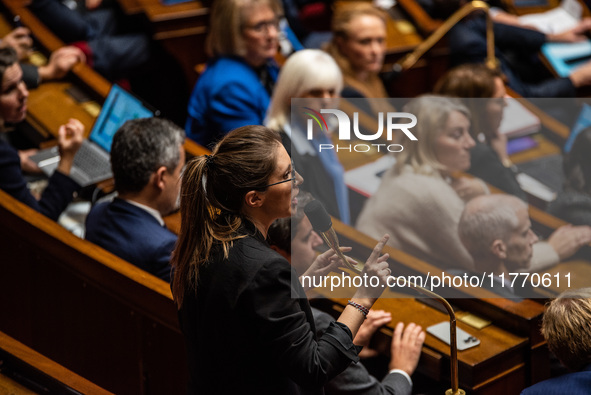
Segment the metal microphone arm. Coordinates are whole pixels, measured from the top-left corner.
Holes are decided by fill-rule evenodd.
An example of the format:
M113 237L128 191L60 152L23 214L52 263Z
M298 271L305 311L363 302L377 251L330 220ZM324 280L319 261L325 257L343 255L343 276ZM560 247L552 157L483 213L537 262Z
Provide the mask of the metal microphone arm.
M409 69L453 27L461 20L468 15L477 10L481 10L485 11L486 17L486 31L487 51L486 66L492 69L497 69L499 63L495 56L494 37L493 22L489 12L489 6L483 1L475 0L468 3L462 7L453 14L424 41L418 45L414 51L407 55L400 61L394 64L393 71L399 73Z
M458 367L457 351L456 318L453 308L445 298L435 293L417 285L409 280L406 283L410 283L410 287L417 291L438 301L444 306L449 316L450 328L450 354L451 388L446 391L445 395L465 395L465 391L459 388ZM361 275L362 271L357 268L355 268L348 264L349 267L357 273ZM337 247L337 254L344 260L343 255ZM325 238L325 240L330 247L331 245ZM321 236L325 237L324 233Z

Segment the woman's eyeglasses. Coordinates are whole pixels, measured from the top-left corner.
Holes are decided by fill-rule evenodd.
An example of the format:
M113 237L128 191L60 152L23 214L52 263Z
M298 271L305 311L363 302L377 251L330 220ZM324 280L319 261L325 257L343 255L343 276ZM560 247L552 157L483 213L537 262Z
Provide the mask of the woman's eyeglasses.
M258 34L269 33L270 29L273 28L278 31L279 29L279 23L280 19L276 17L276 18L270 20L264 21L262 21L254 25L246 26L244 26L244 28L252 31Z
M292 181L292 186L295 187L296 185L296 171L294 165L292 161L291 170L291 178L274 183L263 186L261 189L265 189L265 188L284 183Z

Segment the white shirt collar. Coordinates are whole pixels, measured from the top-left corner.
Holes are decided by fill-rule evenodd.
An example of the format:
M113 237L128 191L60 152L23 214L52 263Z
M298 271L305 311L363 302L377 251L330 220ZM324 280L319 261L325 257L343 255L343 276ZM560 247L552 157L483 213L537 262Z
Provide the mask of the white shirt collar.
M153 216L159 222L161 226L165 225L164 221L159 211L147 206L132 200L124 199L127 202L135 206L144 210Z

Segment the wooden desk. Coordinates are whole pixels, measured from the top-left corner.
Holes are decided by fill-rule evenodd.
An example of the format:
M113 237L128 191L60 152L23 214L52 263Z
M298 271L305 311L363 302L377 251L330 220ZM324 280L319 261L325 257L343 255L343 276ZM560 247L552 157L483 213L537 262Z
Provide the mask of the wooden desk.
M0 328L3 332L108 390L120 394L153 393L157 394L180 393L185 392L188 375L183 337L178 326L177 312L167 283L94 245L73 235L59 225L0 191L0 249L3 253L0 268Z
M14 377L13 372L42 386L54 393L65 393L71 389L84 394L106 395L111 393L90 382L12 338L0 331L0 364L2 368L0 376L0 393L6 393L33 394L34 388L28 388L14 381L9 377Z
M66 45L38 20L26 7L28 0L2 0L2 5L8 12L11 16L20 15L22 24L31 30L35 40L45 51L45 56L63 46ZM111 85L107 80L85 64L78 63L71 71L70 75L76 83L80 83L89 90L86 92L92 95L97 93L98 97L91 97L96 100L107 96Z
M442 24L442 20L436 20L431 18L422 7L414 0L399 0L398 2L402 8L409 16L412 19L419 29L424 35L428 35L432 33Z
M386 87L390 97L414 97L418 95L431 92L435 84L449 68L449 49L446 39L443 39L432 48L411 68L388 83ZM394 64L416 48L428 34L424 29L429 29L438 24L434 22L433 26L426 27L414 19L415 24L410 23L414 16L409 19L406 13L405 3L413 2L413 0L404 0L388 11L390 17L387 22L387 48L383 71L390 72ZM414 27L418 25L419 33Z
M472 394L518 394L527 384L527 366L526 359L529 339L515 335L494 325L478 330L459 321L458 327L477 337L481 341L480 345L467 350L458 352L460 387ZM450 321L447 315L416 300L408 298L399 298L387 289L380 299L375 303L374 308L392 312L393 321L381 332L386 335L374 341L374 348L388 350L392 331L397 322L401 321L406 324L413 322L420 325L425 329L430 326L445 321ZM449 354L449 346L432 335L427 334L418 368L420 372L434 379L449 383L450 377ZM316 299L312 303L330 313L332 308L334 316L347 304L347 299Z
M26 122L32 125L35 130L43 136L44 140L50 140L56 138L60 126L66 124L71 117L80 120L85 127L85 135L87 138L97 116L87 110L84 103L78 102L67 90L75 86L68 82L48 82L42 84L36 89L30 91L28 102L28 110ZM101 106L95 102L93 108L100 110Z
M194 69L195 65L204 63L208 60L205 51L205 40L209 18L209 8L204 6L200 1L191 1L170 5L164 5L158 0L117 0L123 11L129 15L143 14L149 21L153 39L159 41L163 46L179 63L184 71L187 82L190 86L194 85L198 76Z

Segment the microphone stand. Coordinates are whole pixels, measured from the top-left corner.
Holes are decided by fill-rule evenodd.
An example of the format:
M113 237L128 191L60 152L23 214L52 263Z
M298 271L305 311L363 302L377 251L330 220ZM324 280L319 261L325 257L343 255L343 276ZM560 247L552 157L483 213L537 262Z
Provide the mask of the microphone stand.
M411 288L423 294L440 302L445 308L449 316L450 328L450 359L451 381L451 388L445 391L445 395L465 395L465 391L459 388L458 367L457 351L456 318L453 308L445 298L435 293L417 285L413 281L410 285ZM333 249L339 257L344 260L347 265L359 275L363 272L359 269L354 267L347 262L339 248ZM327 240L327 239L323 231L322 236L329 246L331 245Z
M326 211L323 205L318 201L313 201L308 204L304 210L306 215L310 221L314 230L321 235L324 241L337 255L343 262L348 267L357 274L362 274L362 269L350 263L340 249L337 235L333 228L331 217ZM446 391L446 395L465 395L465 391L459 389L457 351L456 318L452 307L443 297L418 285L413 281L410 285L410 287L421 293L442 303L449 315L450 319L450 354L451 376L451 384L452 388Z

